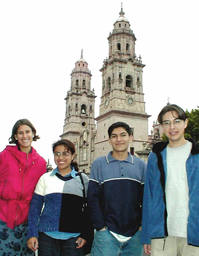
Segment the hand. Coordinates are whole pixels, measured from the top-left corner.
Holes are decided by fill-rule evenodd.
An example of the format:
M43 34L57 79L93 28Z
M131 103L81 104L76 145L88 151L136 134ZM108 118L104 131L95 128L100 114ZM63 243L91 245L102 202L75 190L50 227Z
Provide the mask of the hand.
M38 241L37 237L32 237L28 239L27 244L28 248L32 250L32 251L36 251L38 248Z
M145 254L150 255L151 253L151 245L149 244L144 244L144 250Z
M80 237L78 237L76 241L77 246L75 247L77 248L81 248L86 244L86 240Z

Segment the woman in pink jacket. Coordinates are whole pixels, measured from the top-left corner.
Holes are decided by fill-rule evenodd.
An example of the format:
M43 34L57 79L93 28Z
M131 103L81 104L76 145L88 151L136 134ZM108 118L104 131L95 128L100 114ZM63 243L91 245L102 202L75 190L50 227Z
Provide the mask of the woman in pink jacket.
M32 255L32 252L26 247L27 223L27 219L30 202L36 185L40 176L46 172L46 162L36 151L32 146L32 141L36 141L40 137L36 135L36 130L29 120L25 119L21 119L16 122L13 128L9 143L16 145L6 147L0 154L0 255L19 256L24 255L22 256Z

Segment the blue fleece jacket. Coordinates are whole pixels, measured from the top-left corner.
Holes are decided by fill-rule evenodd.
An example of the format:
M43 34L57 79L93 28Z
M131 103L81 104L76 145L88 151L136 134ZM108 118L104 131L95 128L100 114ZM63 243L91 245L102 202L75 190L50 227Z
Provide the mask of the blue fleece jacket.
M162 238L167 236L167 214L165 194L165 184L167 168L166 161L166 148L167 144L161 142L155 145L152 152L150 153L148 161L146 179L144 191L143 213L142 226L142 244L150 244L152 238ZM187 176L189 191L189 212L187 228L187 240L189 245L199 246L199 199L198 201L199 193L199 145L195 145L193 142L191 152L186 162L186 166Z

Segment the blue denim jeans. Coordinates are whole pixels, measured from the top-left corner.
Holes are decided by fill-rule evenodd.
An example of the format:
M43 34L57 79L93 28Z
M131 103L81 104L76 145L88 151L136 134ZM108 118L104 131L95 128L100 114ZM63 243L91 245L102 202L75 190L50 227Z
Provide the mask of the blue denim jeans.
M143 254L143 247L140 241L140 231L137 232L131 239L126 242L120 242L107 230L103 231L96 231L93 243L91 252L91 256L142 256Z
M64 240L54 239L50 237L43 233L39 233L39 244L38 255L41 256L82 256L84 255L83 250L82 248L78 249L76 248L77 244L75 243L77 239L78 238L73 238L66 240Z

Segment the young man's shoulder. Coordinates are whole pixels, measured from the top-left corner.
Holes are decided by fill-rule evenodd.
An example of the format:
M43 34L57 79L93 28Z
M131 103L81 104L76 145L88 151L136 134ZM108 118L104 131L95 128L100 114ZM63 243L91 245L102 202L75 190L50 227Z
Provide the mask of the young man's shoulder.
M159 153L165 149L167 147L168 143L169 142L159 142L155 144L154 143L152 150L152 152L157 154L158 153Z
M97 158L93 161L92 165L95 166L102 165L103 164L107 164L107 156L101 156Z
M134 161L141 164L145 165L146 164L144 160L139 157L135 156L134 157Z
M188 140L192 143L192 147L191 151L192 155L199 155L199 143L194 142L196 141L190 140Z
M145 161L142 159L138 157L134 156L134 158L133 162L135 163L136 167L138 167L138 169L145 170L146 169L146 165L147 165Z

